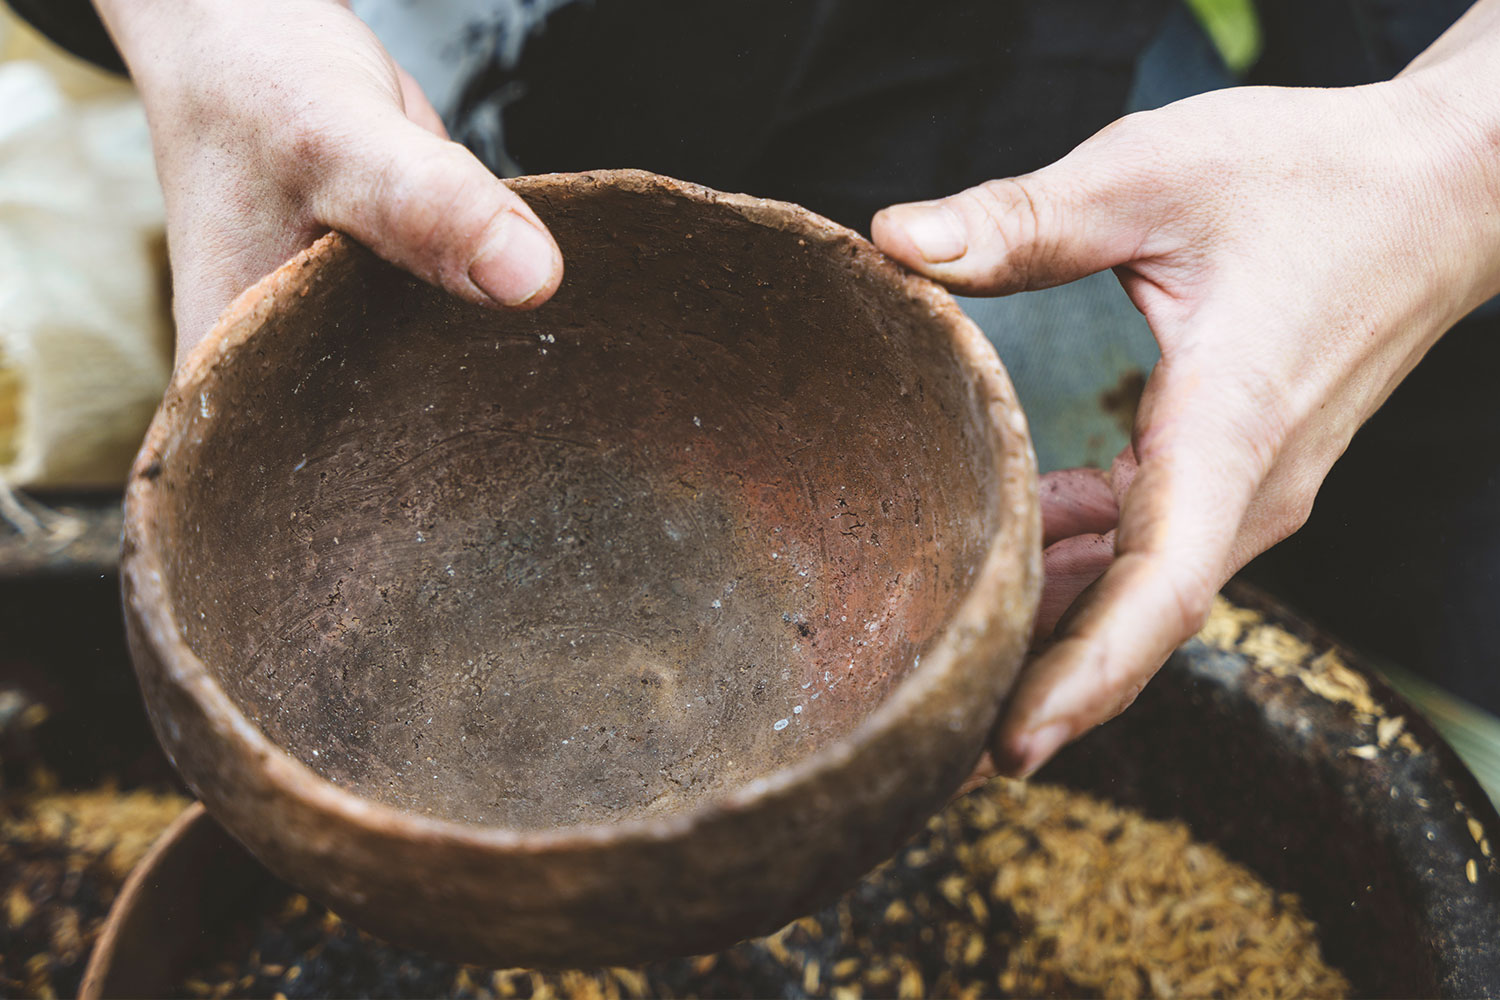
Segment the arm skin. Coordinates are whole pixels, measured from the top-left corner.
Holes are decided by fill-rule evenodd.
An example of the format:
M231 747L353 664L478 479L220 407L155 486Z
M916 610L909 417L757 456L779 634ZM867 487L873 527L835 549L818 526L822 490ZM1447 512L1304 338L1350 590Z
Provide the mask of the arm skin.
M1035 656L1012 695L991 749L999 771L1028 775L1068 741L1126 708L1175 647L1202 626L1216 590L1242 565L1304 524L1322 480L1358 430L1445 331L1500 289L1500 0L1482 0L1396 80L1338 90L1239 88L1211 93L1121 119L1053 165L1021 177L993 181L939 201L889 207L874 218L876 244L905 264L965 294L1002 294L1053 286L1111 267L1158 339L1162 356L1144 392L1131 443L1107 473L1068 469L1043 478L1046 585Z
M347 232L388 260L466 299L499 308L530 308L547 301L562 279L562 256L536 215L464 147L447 140L441 121L412 79L397 67L372 34L344 4L330 0L96 0L96 5L138 87L147 113L166 205L179 355L205 334L232 298L332 227Z

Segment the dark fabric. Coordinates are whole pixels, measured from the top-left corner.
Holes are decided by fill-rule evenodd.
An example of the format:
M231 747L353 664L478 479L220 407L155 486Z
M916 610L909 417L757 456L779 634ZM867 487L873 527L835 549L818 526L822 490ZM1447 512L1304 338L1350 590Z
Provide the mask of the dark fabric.
M498 87L514 86L522 96L508 107L504 120L507 150L527 172L636 166L720 187L797 201L862 230L875 210L889 203L945 194L988 178L1022 172L1053 160L1123 112L1136 58L1173 0L930 0L918 8L905 0L750 0L709 4L694 0L597 0L558 11L528 47L514 72L494 67L474 83L475 101ZM458 132L469 126L460 108Z
M125 74L126 67L89 0L3 0L20 16L53 42L76 56L116 73Z
M1032 170L1057 158L1123 112L1137 58L1177 0L935 0L920 5L887 0L594 0L560 10L527 47L519 68L481 73L458 116L458 134L477 138L485 129L471 114L495 91L512 87L503 122L509 154L526 172L631 165L722 187L796 200L859 229L882 204L945 194L984 179ZM1470 5L1468 0L1259 0L1266 45L1255 75L1257 82L1330 86L1372 82L1395 74Z
M1364 84L1393 77L1473 5L1471 0L1256 0L1266 44L1251 77L1256 82L1281 85L1334 87Z
M1489 383L1500 369L1500 317L1474 316L1460 324L1438 344L1359 433L1322 486L1311 517L1303 530L1250 565L1244 574L1357 647L1426 676L1492 712L1500 712L1500 460L1500 406Z

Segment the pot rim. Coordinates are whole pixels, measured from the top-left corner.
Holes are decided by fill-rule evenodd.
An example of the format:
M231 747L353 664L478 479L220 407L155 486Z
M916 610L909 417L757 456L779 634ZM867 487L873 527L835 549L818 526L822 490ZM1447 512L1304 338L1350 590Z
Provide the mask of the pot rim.
M309 809L374 833L420 843L447 842L479 850L539 855L634 843L668 844L720 818L754 810L828 772L840 772L915 714L913 710L956 671L992 669L992 663L964 655L1020 604L1029 623L1040 591L1040 526L1034 454L1023 414L993 347L946 290L924 277L906 271L855 232L794 204L722 192L638 170L601 170L581 173L533 175L510 183L523 197L585 182L641 194L660 194L730 210L751 222L844 250L860 269L906 291L943 326L987 413L997 487L992 507L998 523L966 595L939 630L922 659L853 730L796 761L673 814L528 830L429 817L362 797L326 779L281 748L249 720L185 640L164 581L161 539L150 516L162 456L179 433L174 415L192 403L215 368L247 344L270 315L298 290L301 272L358 251L350 238L332 231L239 295L219 318L210 332L181 360L134 463L125 496L124 546L121 567L129 608L169 682L197 703L226 739L260 760L267 783Z

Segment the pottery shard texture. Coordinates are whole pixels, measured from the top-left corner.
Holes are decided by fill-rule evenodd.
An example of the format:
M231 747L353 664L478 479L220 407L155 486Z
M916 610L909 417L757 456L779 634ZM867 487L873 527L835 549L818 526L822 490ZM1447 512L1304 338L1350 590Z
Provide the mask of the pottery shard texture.
M219 379L199 406L239 416L210 425L191 455L214 479L181 494L182 560L177 572L189 636L251 720L323 777L396 807L469 822L534 828L664 812L787 765L856 724L917 661L984 559L995 516L983 417L943 342L914 317L850 295L848 270L816 266L821 252L744 219L709 229L669 201L614 215L607 202L576 209L539 200L570 258L569 283L543 311L510 315L470 306L384 268L368 268L367 282L259 338L282 362L252 379ZM667 227L692 235L690 255L652 250ZM800 258L768 289L765 264L790 253Z

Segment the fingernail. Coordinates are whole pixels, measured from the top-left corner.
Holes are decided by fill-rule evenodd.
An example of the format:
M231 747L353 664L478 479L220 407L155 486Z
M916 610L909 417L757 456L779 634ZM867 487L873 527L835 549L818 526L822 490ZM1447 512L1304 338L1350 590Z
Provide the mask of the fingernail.
M909 238L926 261L934 264L950 262L963 256L967 250L967 240L961 220L952 208L940 202L905 205L899 218Z
M1013 749L1013 767L1010 772L1019 777L1028 777L1041 767L1067 742L1071 735L1071 727L1065 723L1052 723L1021 736Z
M503 216L498 229L479 251L469 269L469 277L483 292L500 304L512 307L523 305L542 291L552 282L558 267L557 252L549 238L524 219L512 212Z

